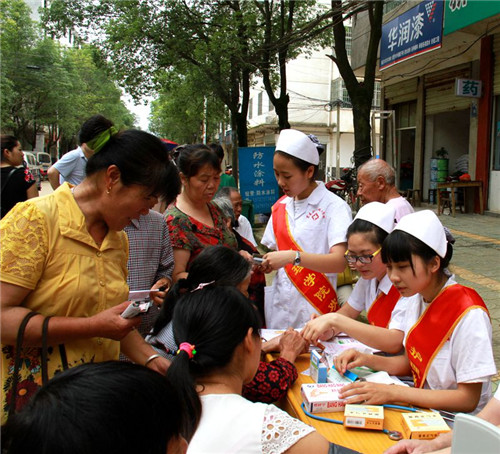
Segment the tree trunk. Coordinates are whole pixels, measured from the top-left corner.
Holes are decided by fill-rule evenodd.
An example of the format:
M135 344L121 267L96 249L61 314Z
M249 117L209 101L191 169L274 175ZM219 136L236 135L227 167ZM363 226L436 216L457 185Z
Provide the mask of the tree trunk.
M354 152L353 150L355 168L357 168L366 161L371 158L371 126L370 122L371 102L369 105L365 101L357 103L353 101L353 115L354 137Z
M280 131L284 129L290 129L290 124L288 120L288 111L289 97L287 93L284 97L282 96L276 100L275 104L276 113L278 117L278 123Z

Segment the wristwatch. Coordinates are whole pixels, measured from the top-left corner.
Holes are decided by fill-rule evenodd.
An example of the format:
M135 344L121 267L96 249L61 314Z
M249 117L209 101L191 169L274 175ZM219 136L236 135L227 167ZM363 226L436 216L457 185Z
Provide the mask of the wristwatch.
M300 251L296 251L295 259L294 259L293 263L295 266L300 265L301 261Z

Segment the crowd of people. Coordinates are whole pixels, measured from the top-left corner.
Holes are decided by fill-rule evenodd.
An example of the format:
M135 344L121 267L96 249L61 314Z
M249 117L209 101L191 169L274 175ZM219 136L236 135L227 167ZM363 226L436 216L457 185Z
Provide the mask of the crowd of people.
M1 249L2 433L5 452L113 452L178 453L234 452L255 453L333 452L335 446L306 424L272 405L286 394L299 375L294 361L311 346L331 339L341 332L383 353L378 356L350 349L335 357L335 368L342 374L353 367L364 366L414 380L411 387L357 381L342 388L340 395L351 403L386 404L403 402L422 407L476 414L497 424L500 420L499 403L491 395L491 377L496 374L492 348L492 331L487 306L476 291L458 284L449 270L454 240L431 210L414 211L396 189L393 169L383 160L373 158L358 169L358 194L364 204L354 218L347 203L326 189L316 177L322 147L302 132L291 129L280 131L273 159L274 172L283 197L275 202L259 248L249 221L242 214L242 199L233 177L221 179L224 151L220 145L186 144L169 153L160 139L139 130L118 131L109 120L97 114L82 125L78 147L55 163L47 173L54 192L39 198L35 183L22 165L21 145L15 137L2 135ZM428 452L451 444L450 435L431 442L403 441L387 452ZM346 303L337 298L337 276L348 267L360 275ZM148 311L130 318L121 316L131 303L130 291L150 291ZM260 340L261 327L284 330L282 335L266 343ZM262 361L262 353L276 352L275 361ZM265 274L274 272L273 285L266 286ZM265 252L258 263L254 258L259 250ZM368 323L357 320L366 311Z

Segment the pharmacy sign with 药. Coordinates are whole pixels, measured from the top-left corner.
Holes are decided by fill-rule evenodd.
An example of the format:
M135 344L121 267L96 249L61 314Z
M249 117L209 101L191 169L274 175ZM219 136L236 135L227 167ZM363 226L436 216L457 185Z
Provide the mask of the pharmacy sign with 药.
M465 97L480 98L482 94L482 84L481 80L461 79L456 79L456 89L455 94L458 96Z

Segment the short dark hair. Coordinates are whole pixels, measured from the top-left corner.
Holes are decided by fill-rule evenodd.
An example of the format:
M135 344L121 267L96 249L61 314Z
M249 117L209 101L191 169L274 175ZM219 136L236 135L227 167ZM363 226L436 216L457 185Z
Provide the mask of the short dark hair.
M175 307L182 295L196 288L199 284L214 281L214 285L231 286L235 287L239 284L247 277L251 270L251 264L240 254L235 250L223 245L206 247L193 261L190 266L187 278L180 279L168 292L153 330L153 334L157 334L163 328L172 320Z
M415 274L413 261L412 260L412 254L420 257L425 263L429 263L434 257L439 255L433 249L414 236L406 232L399 230L394 230L387 237L383 243L381 255L383 263L409 262L414 274ZM448 266L451 260L453 253L453 247L448 241L446 254L444 258L440 258L440 269L443 273Z
M356 233L362 233L368 235L368 240L374 244L377 244L381 246L388 235L386 231L369 221L361 219L355 219L350 225L347 230L347 240L352 235Z
M12 151L13 148L16 147L19 142L19 141L16 137L12 135L2 134L0 137L1 137L0 141L0 145L1 149L0 148L1 156L1 161L5 161L4 153L3 153L5 149Z
M39 390L22 410L9 419L2 433L2 443L7 454L31 453L36 454L54 453L61 454L88 454L102 452L109 454L165 454L169 440L183 435L189 441L199 423L200 413L192 413L190 420L179 394L166 377L146 367L126 362L109 361L98 363L89 363L78 366L58 374Z
M78 134L78 142L81 146L81 144L89 142L99 134L113 126L113 122L102 115L98 114L92 116L83 123Z
M191 412L196 413L199 399L194 388L196 378L209 374L228 365L233 357L235 350L241 343L251 327L255 336L259 336L261 325L259 313L250 300L234 287L224 286L209 286L202 289L187 293L176 307L174 312L173 327L175 342L179 345L185 341L196 346L196 355L190 360L186 352L181 351L174 359L167 372L167 377L171 379L172 384L183 393L184 399Z
M221 172L220 162L217 156L207 145L201 144L194 144L190 145L186 145L181 148L176 158L176 163L179 170L185 176L189 178L197 175L201 168L206 165L210 165L215 170Z
M306 172L312 165L314 169L313 175L311 179L314 180L317 176L319 166L313 164L284 152L276 149L275 153L280 155L287 159L291 160L295 166L299 168L302 172Z
M144 131L130 129L119 132L111 137L99 152L94 154L89 158L86 169L87 176L90 176L115 164L120 170L122 183L126 186L134 184L145 186L150 189L151 193L168 201L172 201L179 194L181 185L177 169L170 159L167 151L160 139Z

